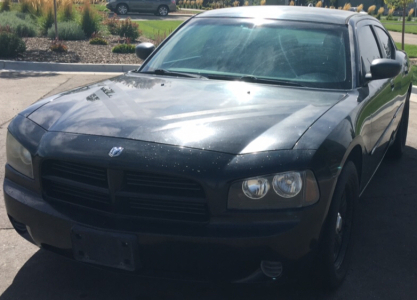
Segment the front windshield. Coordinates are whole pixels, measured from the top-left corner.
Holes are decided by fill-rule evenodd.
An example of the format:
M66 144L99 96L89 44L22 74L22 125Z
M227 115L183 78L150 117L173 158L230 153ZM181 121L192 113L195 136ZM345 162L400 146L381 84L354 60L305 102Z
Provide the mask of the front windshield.
M265 79L272 82L290 83L310 87L336 89L351 89L350 57L348 43L348 32L345 26L330 25L300 22L258 19L220 18L194 18L169 39L165 45L154 55L146 65L142 67L141 72L151 72L162 69L166 71L193 73L216 79L236 80L249 77L253 79Z

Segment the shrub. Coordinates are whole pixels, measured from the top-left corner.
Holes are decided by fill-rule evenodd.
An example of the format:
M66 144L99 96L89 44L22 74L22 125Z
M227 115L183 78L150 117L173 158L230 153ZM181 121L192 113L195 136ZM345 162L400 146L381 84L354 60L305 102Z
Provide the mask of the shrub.
M84 32L78 23L74 22L59 22L58 25L58 35L59 39L64 40L81 40L85 39L85 35ZM49 29L47 34L48 38L55 39L55 27L53 26Z
M318 1L315 6L318 7L322 7L323 5L322 1Z
M82 29L87 37L91 37L92 34L99 31L99 21L97 17L91 8L89 1L85 1L82 13L81 25Z
M357 7L357 11L358 13L362 11L363 9L363 4L361 4Z
M58 40L54 40L51 45L50 48L51 51L58 52L66 52L68 51L68 47L62 42Z
M105 25L106 25L108 30L109 30L110 34L115 35L119 35L120 21L115 15L114 17L110 18L109 18L102 23Z
M19 12L15 12L5 12L1 13L0 22L0 26L4 26L8 25L14 33L21 37L33 37L37 35L37 29L38 29L36 25L28 14L24 14Z
M73 10L72 1L66 0L61 5L58 11L58 17L60 21L65 22L74 21L75 19L74 11Z
M0 33L13 33L13 32L9 25L4 25L6 26L0 26Z
M29 0L21 0L20 3L20 12L23 13L31 13L31 6L29 2L27 1Z
M21 54L26 51L26 46L22 39L20 37L13 33L7 32L0 32L0 57L4 57L6 58L11 57L15 57Z
M54 23L55 22L54 13L51 5L50 4L46 10L45 8L45 11L44 16L40 18L40 23L41 31L42 35L47 35L49 29Z
M368 8L367 12L369 15L373 15L376 8L376 5L373 5Z
M95 37L95 38L90 39L89 43L93 45L108 45L107 39L106 41L104 38L99 37Z
M407 21L412 21L412 18L414 11L413 7L411 10L410 8L410 10L407 17Z
M0 12L10 11L10 7L11 5L10 0L4 0L4 2L3 2L1 7Z
M376 18L379 20L381 19L381 16L384 12L384 7L380 7L378 10Z
M113 46L112 52L115 53L135 53L135 46L131 44L120 44L114 47Z
M343 10L345 10L349 11L351 7L351 4L350 3L346 3L343 7Z
M128 38L133 41L138 38L140 34L139 31L139 27L137 23L131 21L130 18L127 18L127 19L120 21L118 32L119 36L122 37Z
M165 31L161 33L158 29L158 32L156 33L154 33L154 43L155 47L158 47L166 38L170 33L171 35L172 30L168 33Z

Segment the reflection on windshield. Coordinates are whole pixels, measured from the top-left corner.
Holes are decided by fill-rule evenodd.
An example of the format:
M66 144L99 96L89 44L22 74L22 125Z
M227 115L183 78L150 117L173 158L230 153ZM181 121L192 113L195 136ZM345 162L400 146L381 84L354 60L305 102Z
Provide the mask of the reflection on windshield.
M257 19L222 19L198 18L191 21L172 37L140 71L145 72L152 72L159 69L175 72L184 72L200 74L205 76L220 75L232 78L240 78L247 76L298 83L304 86L347 89L351 87L350 60L347 29L342 26L297 22L266 20L261 22Z

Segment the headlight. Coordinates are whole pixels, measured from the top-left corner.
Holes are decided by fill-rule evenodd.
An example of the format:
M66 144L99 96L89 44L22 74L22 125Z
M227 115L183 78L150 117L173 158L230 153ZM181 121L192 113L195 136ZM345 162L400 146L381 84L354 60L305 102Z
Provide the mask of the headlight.
M308 170L303 172L294 171L269 175L260 177L251 178L233 183L229 191L228 204L228 209L273 209L294 208L307 206L316 203L319 199L319 192L317 182L312 172Z
M289 172L280 174L274 176L272 183L274 191L280 196L284 198L290 198L294 197L299 194L302 188L302 178L300 172Z
M32 157L29 151L25 148L8 132L6 142L6 149L7 163L16 170L21 173L33 179Z
M269 183L267 179L263 178L256 178L252 179L246 180L242 183L242 189L244 193L248 198L255 199L260 199L264 197L267 193L269 189Z

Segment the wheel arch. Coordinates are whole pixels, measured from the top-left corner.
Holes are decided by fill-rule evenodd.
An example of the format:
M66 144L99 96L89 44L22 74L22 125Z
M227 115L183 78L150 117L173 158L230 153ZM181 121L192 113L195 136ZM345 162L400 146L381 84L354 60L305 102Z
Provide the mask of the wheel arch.
M348 161L352 161L356 168L358 176L358 181L361 188L362 178L363 156L363 154L362 147L358 144L353 147L345 160L343 165L345 165Z
M125 2L120 2L122 3L118 3L116 7L116 11L117 9L120 5L124 5L129 9L130 9L129 5Z
M158 12L161 7L166 7L169 13L170 11L169 6L165 4L162 4L158 6L157 10Z

